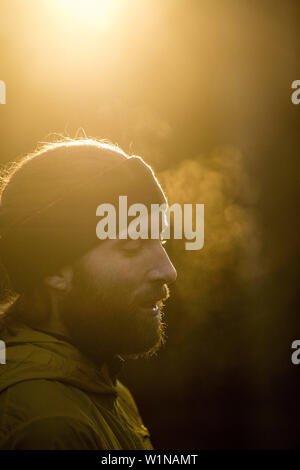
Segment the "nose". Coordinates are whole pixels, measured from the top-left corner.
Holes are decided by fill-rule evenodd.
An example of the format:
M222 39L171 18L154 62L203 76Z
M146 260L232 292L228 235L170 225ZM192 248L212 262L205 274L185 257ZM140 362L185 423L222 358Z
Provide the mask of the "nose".
M170 260L168 255L163 247L159 242L159 245L155 251L156 253L152 252L152 258L151 263L152 267L149 273L150 281L159 281L165 283L169 285L175 282L177 278L177 272L174 266Z

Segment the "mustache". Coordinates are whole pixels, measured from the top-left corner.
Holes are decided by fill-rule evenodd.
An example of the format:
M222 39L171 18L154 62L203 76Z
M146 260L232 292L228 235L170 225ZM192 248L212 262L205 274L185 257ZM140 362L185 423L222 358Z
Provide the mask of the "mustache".
M166 283L163 287L162 295L163 293L163 295L161 299L162 301L166 301L170 296L170 290Z
M154 303L155 302L161 304L167 300L170 296L170 292L169 288L166 283L165 285L161 286L159 290L155 291L154 290L148 293L144 292L143 299L150 303L152 302Z

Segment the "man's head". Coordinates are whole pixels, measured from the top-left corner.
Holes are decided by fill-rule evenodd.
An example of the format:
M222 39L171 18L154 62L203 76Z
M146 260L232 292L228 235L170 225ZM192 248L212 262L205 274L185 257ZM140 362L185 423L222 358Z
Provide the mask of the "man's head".
M164 339L164 323L162 319L162 300L168 297L168 285L176 279L176 272L163 247L160 239L134 240L109 239L100 241L95 237L96 225L95 210L99 204L114 201L121 194L128 194L132 202L153 203L162 202L166 199L151 169L141 161L129 157L117 148L94 141L77 141L53 145L35 154L18 166L2 192L1 211L2 255L15 290L26 297L47 298L48 323L55 321L79 348L97 360L112 354L137 355L155 352Z

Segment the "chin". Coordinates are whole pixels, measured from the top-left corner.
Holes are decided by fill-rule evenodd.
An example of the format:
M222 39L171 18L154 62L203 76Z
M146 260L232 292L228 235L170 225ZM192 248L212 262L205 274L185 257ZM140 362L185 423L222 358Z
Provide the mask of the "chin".
M165 324L159 319L154 327L150 328L149 324L147 329L142 332L134 341L127 345L126 352L125 350L122 356L136 359L137 358L146 357L150 357L156 354L165 342ZM147 335L145 335L145 331L147 331Z

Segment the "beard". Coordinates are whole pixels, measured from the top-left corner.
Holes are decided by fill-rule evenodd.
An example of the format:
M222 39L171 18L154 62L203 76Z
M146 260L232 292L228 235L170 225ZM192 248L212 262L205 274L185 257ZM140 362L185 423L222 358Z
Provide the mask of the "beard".
M94 281L78 266L74 266L72 289L61 302L61 320L68 332L71 342L80 350L99 365L109 358L117 354L132 359L143 357L147 358L155 354L165 342L166 337L165 333L166 327L163 317L163 301L158 302L158 310L156 315L142 311L137 303L129 300L128 288L114 285L113 280L105 279L104 284L96 287ZM164 301L169 297L169 290L165 284L166 295Z

